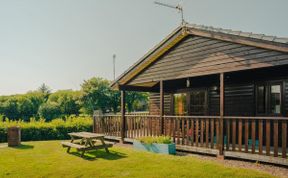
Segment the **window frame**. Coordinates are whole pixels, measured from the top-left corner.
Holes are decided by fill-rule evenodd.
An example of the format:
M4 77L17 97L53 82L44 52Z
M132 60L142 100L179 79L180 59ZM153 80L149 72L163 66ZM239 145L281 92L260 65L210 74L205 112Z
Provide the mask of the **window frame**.
M284 115L284 106L285 102L284 98L285 94L284 87L285 86L283 80L274 80L272 81L260 82L256 83L254 91L255 91L255 115L258 116L276 116L280 117ZM280 112L279 114L275 114L271 112L271 86L273 86L274 85L280 85ZM265 98L265 112L263 113L258 113L258 87L260 86L264 86L264 88L265 94L264 92Z
M204 91L205 93L205 110L203 114L203 116L207 115L209 112L209 111L208 88L204 87L200 87L198 88L192 88L182 89L176 90L176 91L172 93L172 105L171 109L173 109L172 112L174 116L175 114L175 103L174 94L178 94L185 93L186 95L186 100L187 114L188 116L192 116L191 111L190 104L191 106L191 100L190 102L191 96L191 92L200 91ZM194 115L197 116L199 115ZM201 114L200 116L202 116Z

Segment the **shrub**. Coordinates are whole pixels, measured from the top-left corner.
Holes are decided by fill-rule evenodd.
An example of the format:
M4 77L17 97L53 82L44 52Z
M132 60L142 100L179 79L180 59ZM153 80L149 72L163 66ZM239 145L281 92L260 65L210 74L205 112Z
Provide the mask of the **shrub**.
M172 142L170 137L168 136L160 136L154 137L148 136L150 137L143 137L138 139L141 143L148 144L156 143L161 144L171 144Z
M59 106L58 103L52 102L48 103L45 103L40 106L39 109L38 114L39 112L40 117L44 118L48 121L49 121L60 116L61 115L61 111Z
M57 140L68 139L70 138L68 134L68 133L73 132L87 131L90 132L92 131L92 121L91 117L84 116L80 117L78 117L73 116L65 119L65 120L61 119L57 119L53 120L50 122L45 122L45 120L41 120L37 121L35 119L31 119L30 122L16 121L10 121L0 122L0 142L7 142L7 128L11 126L20 126L21 128L21 140L23 141L27 141L50 140Z

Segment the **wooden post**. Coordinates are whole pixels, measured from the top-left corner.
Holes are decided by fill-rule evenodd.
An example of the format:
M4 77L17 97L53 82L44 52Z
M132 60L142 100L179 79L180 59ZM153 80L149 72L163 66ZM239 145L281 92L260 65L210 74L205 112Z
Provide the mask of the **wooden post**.
M125 105L125 90L121 90L121 143L124 143L124 139L126 136L126 125L125 110L126 112Z
M219 144L218 142L219 153L220 157L223 157L224 153L223 154L224 145L223 138L224 140L223 128L224 122L223 124L224 120L224 97L225 99L224 92L224 73L221 73L220 76L220 111L219 128Z
M160 117L160 121L161 135L165 134L164 133L164 116L163 118L164 112L164 95L163 86L163 82L161 79L160 84L160 114L159 112Z
M94 110L93 117L93 133L102 133L100 129L102 127L100 126L102 121L103 121L103 114L101 110L96 110L95 112Z

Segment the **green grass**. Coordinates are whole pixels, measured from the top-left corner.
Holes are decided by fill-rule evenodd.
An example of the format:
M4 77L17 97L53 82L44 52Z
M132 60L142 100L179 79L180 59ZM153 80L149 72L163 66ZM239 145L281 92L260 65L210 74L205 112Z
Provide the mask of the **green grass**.
M83 160L73 149L71 154L66 153L66 149L62 148L59 141L44 141L42 142L24 142L22 146L15 148L0 148L0 177L70 177L131 177L135 178L142 177L146 177L150 178L155 177L238 177L270 177L272 176L252 170L244 169L238 169L226 167L220 164L213 162L201 160L190 156L176 156L162 155L144 152L136 151L130 148L119 147L115 146L111 149L110 154L102 150L87 153Z

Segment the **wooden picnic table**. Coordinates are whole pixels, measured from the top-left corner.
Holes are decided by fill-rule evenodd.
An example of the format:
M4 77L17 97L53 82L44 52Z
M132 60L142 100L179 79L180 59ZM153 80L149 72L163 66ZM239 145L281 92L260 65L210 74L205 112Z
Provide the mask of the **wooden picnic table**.
M69 142L61 142L61 143L63 147L67 147L67 152L69 153L71 148L75 148L78 150L76 151L81 151L81 157L83 157L86 151L91 150L95 150L104 148L107 153L109 153L109 152L108 148L113 146L114 145L105 143L103 134L99 134L87 132L71 132L73 133L68 133L71 138L71 141ZM100 144L96 144L96 143L100 141Z

